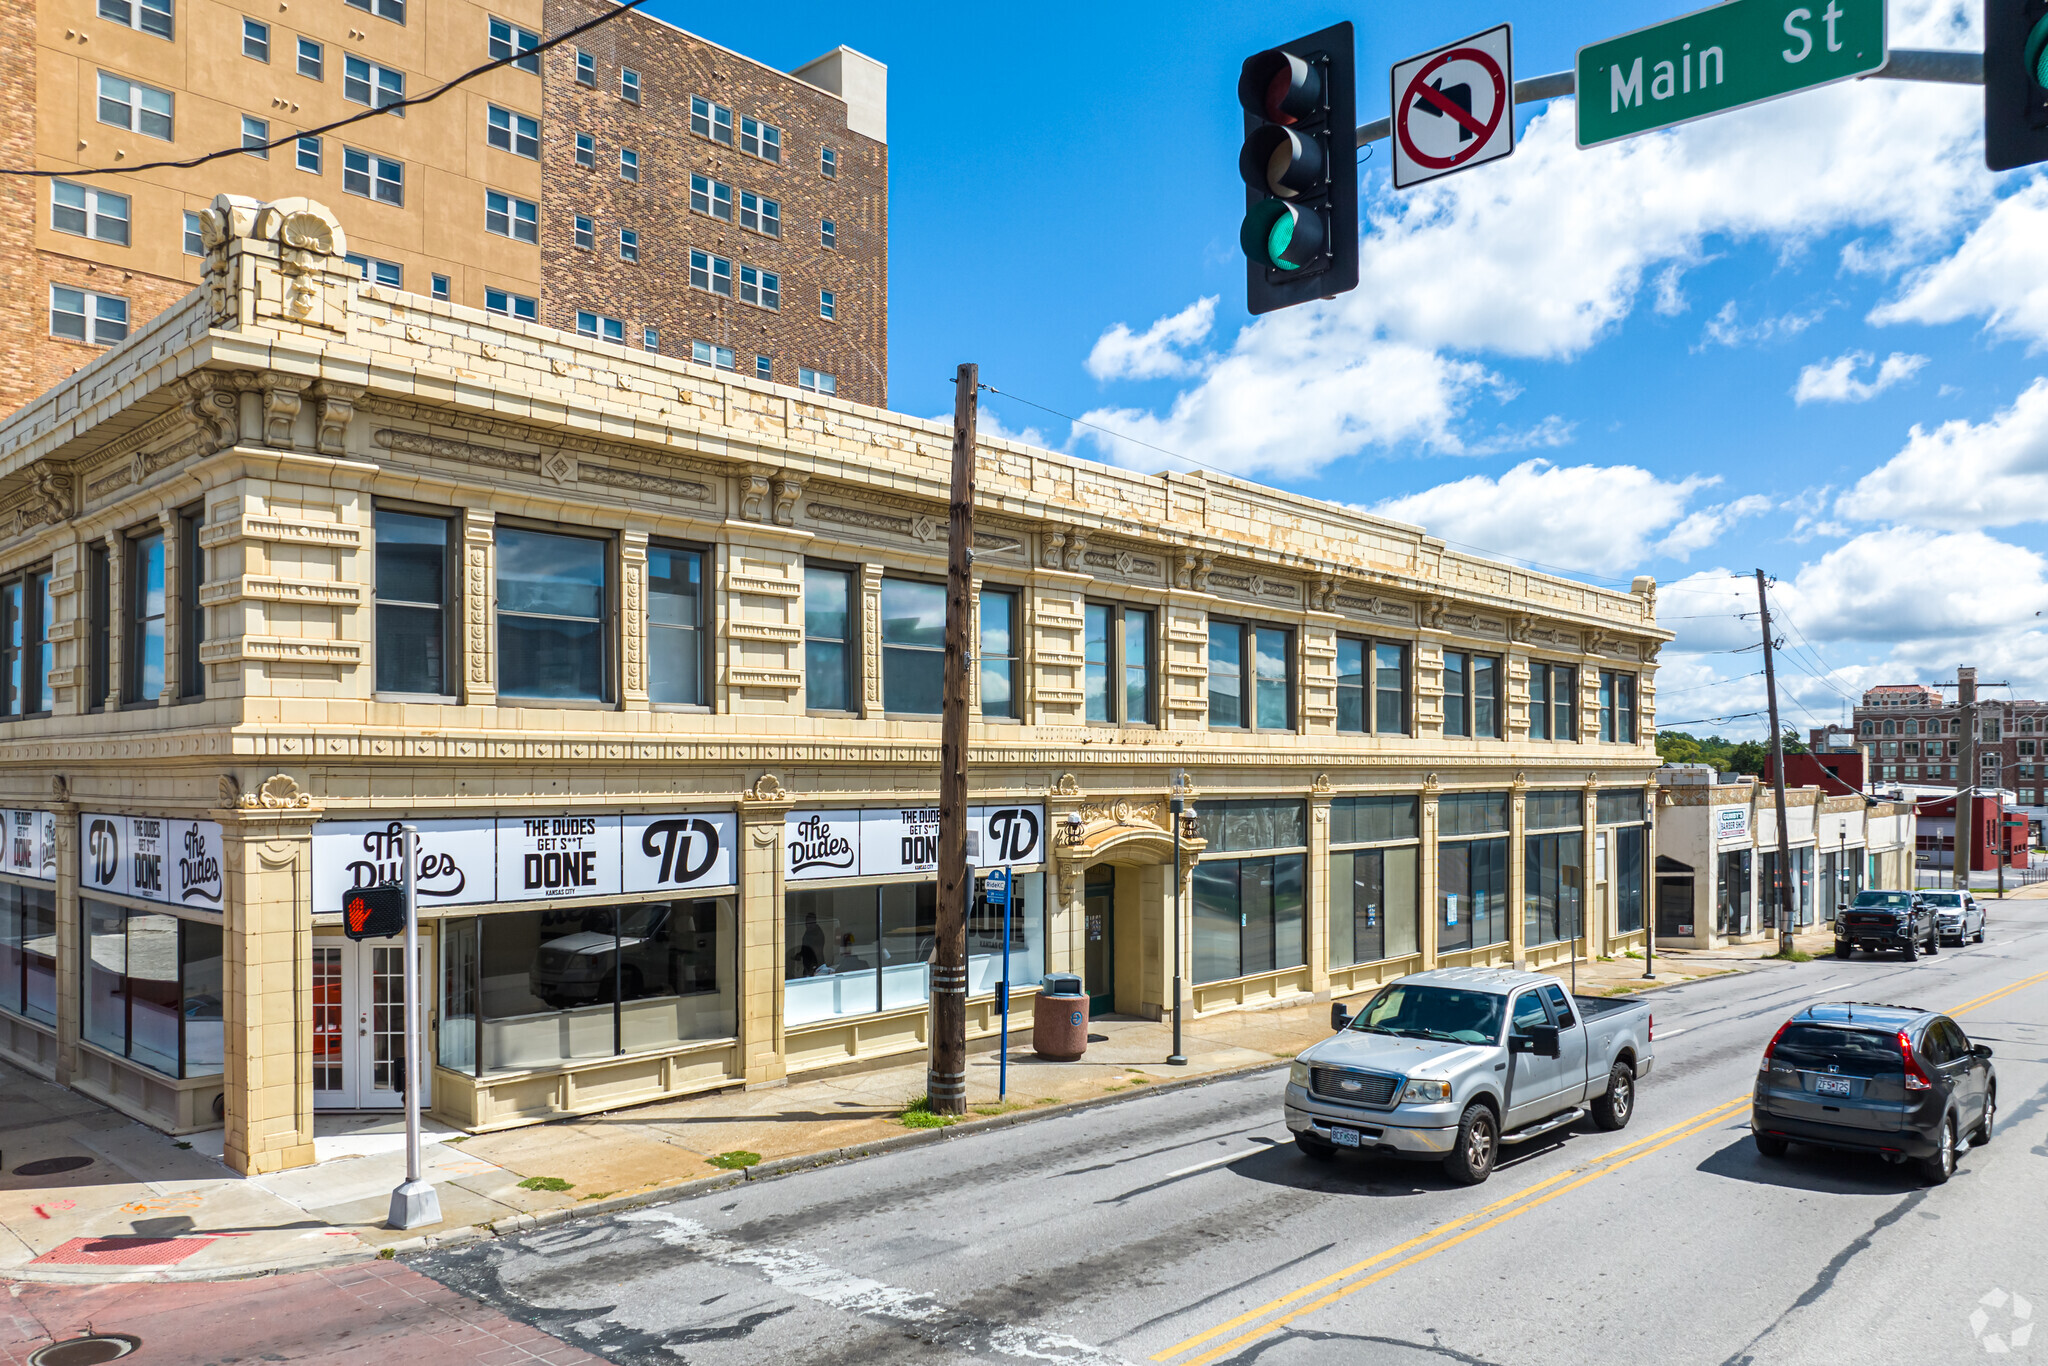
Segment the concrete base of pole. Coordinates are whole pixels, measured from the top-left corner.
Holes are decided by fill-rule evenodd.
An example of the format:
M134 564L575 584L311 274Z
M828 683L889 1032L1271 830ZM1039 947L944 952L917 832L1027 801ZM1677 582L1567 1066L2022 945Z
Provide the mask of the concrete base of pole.
M423 1180L404 1182L393 1190L386 1226L398 1230L407 1230L441 1223L443 1218L436 1188Z

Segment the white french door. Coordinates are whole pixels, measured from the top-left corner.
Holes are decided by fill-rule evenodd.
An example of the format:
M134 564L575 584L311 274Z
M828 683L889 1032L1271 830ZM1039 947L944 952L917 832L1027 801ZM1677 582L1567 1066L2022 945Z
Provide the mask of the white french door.
M405 982L402 939L362 941L323 937L315 939L313 952L312 1041L315 1108L349 1110L402 1108L404 1101L398 1085L404 1045Z

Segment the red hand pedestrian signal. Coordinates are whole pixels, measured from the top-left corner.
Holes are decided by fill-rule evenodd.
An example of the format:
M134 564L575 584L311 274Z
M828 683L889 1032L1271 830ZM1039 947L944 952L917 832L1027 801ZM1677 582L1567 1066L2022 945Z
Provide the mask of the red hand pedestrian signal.
M353 889L345 894L343 908L345 935L354 940L393 937L405 933L407 910L404 889L398 886L385 885Z

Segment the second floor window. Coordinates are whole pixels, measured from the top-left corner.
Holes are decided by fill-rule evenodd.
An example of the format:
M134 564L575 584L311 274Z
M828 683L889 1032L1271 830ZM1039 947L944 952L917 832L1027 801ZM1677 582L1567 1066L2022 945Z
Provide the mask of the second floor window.
M919 715L938 715L942 709L944 671L943 664L946 617L946 590L942 584L906 579L884 578L881 590L881 636L883 703L886 712Z
M705 678L706 649L704 579L705 554L700 550L664 546L657 543L648 548L648 690L651 703L670 705L704 705L708 700Z
M1601 670L1599 677L1599 738L1603 743L1637 744L1636 695L1636 674Z
M452 518L378 509L375 515L376 689L383 692L437 696L453 692L448 663L451 635Z
M511 697L600 701L606 698L608 587L606 568L608 546L600 539L501 527L496 534L500 694Z
M540 67L539 55L533 51L541 41L537 34L518 27L507 21L493 17L488 22L488 54L491 60L507 60L521 53L512 64L518 69L538 74Z
M1019 596L1015 591L984 588L979 595L979 659L980 713L985 718L1020 719L1016 684L1019 660L1016 645L1019 635L1017 620Z
M403 287L403 269L401 264L356 253L348 253L344 259L367 282L396 289Z
M495 191L487 191L486 216L486 232L529 243L538 243L538 207L536 203Z
M1407 646L1398 643L1373 642L1342 636L1337 641L1337 731L1345 733L1407 734Z
M54 621L54 602L50 595L51 572L46 569L25 573L0 584L0 715L19 716L51 710L52 694L47 680L55 665L55 644L49 633Z
M98 75L97 117L100 122L166 141L172 140L174 135L174 99L170 92L130 81L101 71Z
M852 571L832 566L806 565L804 583L804 618L806 706L812 710L848 712L854 710L857 668L853 576Z
M52 182L52 228L59 232L88 237L113 244L125 246L130 244L130 201L128 197L83 184L57 180Z
M1500 669L1498 657L1446 650L1443 669L1443 735L1473 738L1499 738Z
M487 137L489 145L531 159L539 159L539 125L536 119L491 104L487 109Z
M1530 666L1529 699L1529 737L1533 739L1574 742L1579 739L1576 720L1577 670L1566 665L1532 662Z
M701 340L696 340L691 343L691 357L693 361L729 371L736 370L735 354L732 348L720 346Z
M167 585L164 536L158 532L132 538L128 543L128 628L126 636L127 658L125 700L134 704L156 701L164 689L166 660Z
M1084 708L1086 720L1097 723L1149 725L1155 723L1153 683L1153 611L1146 609L1091 602L1084 606Z
M1293 654L1291 629L1212 619L1209 625L1209 710L1211 727L1283 730L1293 729Z
M803 390L828 395L836 395L836 375L798 366L798 387Z

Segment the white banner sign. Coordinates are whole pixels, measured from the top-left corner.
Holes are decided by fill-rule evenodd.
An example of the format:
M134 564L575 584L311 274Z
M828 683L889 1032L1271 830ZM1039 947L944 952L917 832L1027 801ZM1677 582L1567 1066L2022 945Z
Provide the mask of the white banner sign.
M1750 809L1746 806L1715 807L1715 834L1717 841L1750 838Z
M692 814L576 815L413 821L420 834L414 883L421 908L662 892L728 886L736 882L737 821L731 811ZM318 823L313 834L313 907L316 912L336 912L350 888L400 882L401 820Z
M222 827L216 823L172 820L166 818L87 814L80 817L80 882L82 891L112 893L155 902L221 912L224 895L224 843Z
M30 810L0 810L0 834L4 834L4 846L0 846L0 871L19 877L48 882L56 881L56 813Z
M935 805L862 809L793 811L785 819L785 881L857 877L883 877L937 871L939 812ZM1033 865L1045 860L1045 818L1043 806L978 806L969 809L968 852L977 867Z

